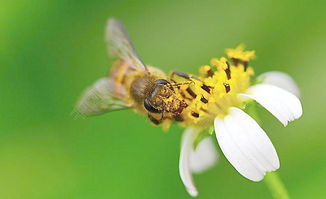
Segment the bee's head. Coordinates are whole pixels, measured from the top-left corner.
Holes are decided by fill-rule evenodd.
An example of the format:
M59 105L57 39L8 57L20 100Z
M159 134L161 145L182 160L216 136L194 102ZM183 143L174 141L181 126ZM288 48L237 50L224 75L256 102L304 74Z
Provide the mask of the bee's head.
M171 96L174 91L169 88L170 84L167 80L161 79L159 79L155 81L149 94L148 97L145 98L144 102L144 106L146 110L152 113L161 113L164 111L165 101Z
M146 110L153 113L172 112L177 111L175 110L179 108L177 107L173 108L173 103L175 105L174 106L178 106L175 102L175 92L172 87L170 83L166 80L162 79L157 79L154 83L152 88L147 98L145 98L144 102L144 106Z

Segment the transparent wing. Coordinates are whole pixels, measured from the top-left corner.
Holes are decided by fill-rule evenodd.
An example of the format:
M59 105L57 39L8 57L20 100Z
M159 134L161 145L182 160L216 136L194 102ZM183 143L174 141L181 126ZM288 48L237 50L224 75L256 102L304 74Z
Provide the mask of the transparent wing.
M119 99L115 97L114 96L111 87L111 80L108 78L102 78L97 81L83 93L76 106L75 109L74 113L78 116L89 116L101 114L106 112L111 111L129 108L129 106L127 105Z
M130 38L128 33L122 23L116 19L112 18L108 20L108 22L106 30L106 40L108 43L108 50L111 56L113 56L122 59L127 62L130 62L131 65L137 69L145 70L148 71L147 67L145 65L139 57Z

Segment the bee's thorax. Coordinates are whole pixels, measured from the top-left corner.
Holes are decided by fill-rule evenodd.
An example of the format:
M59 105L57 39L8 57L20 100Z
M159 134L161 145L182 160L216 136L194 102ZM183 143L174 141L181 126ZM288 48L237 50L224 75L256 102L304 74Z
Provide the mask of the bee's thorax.
M130 95L136 103L141 104L143 103L145 99L150 93L152 89L153 84L153 80L152 78L148 76L144 76L144 77L137 78L132 82L130 90Z

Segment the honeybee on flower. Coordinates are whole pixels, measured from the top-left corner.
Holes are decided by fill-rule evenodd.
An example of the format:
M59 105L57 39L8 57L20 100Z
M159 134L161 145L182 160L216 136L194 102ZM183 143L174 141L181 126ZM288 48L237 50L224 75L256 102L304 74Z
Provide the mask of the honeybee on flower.
M168 129L171 123L175 122L186 129L182 138L179 168L181 178L189 194L196 197L198 193L192 178L192 173L202 171L213 165L217 160L217 156L212 139L213 133L208 134L207 130L214 126L215 135L222 152L235 169L243 176L253 181L258 181L262 180L266 172L277 170L280 165L277 153L272 143L262 128L244 110L249 103L255 101L269 111L285 126L288 122L299 118L302 114L302 107L298 98L299 92L293 80L285 74L280 72L271 72L259 76L258 81L252 81L254 71L249 62L255 57L255 51L245 51L243 44L235 48L226 50L226 57L216 58L211 59L210 64L199 67L199 75L193 75L182 72L175 71L167 75L159 69L145 64L138 55L123 25L115 19L109 19L106 33L106 39L110 53L117 58L111 69L109 76L100 79L84 92L76 106L76 111L85 116L89 116L126 108L134 109L138 113L146 115L153 124L162 125L164 129Z

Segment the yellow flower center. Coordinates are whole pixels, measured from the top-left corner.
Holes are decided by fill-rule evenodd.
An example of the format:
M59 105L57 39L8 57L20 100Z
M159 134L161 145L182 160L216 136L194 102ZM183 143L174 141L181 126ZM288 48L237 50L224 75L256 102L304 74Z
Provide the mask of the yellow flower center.
M254 58L256 52L252 51L244 51L244 46L240 45L234 49L227 49L226 52L230 62L226 57L217 58L213 58L210 63L210 65L205 65L199 68L199 79L194 76L190 76L191 83L182 85L178 88L179 90L178 94L180 98L184 99L188 106L183 111L181 115L183 119L183 121L179 123L183 126L193 126L201 128L205 128L211 126L216 116L217 117L223 117L227 114L227 110L231 107L242 107L242 101L238 99L237 94L246 92L246 91L250 85L250 78L254 73L253 69L248 65L250 60Z

